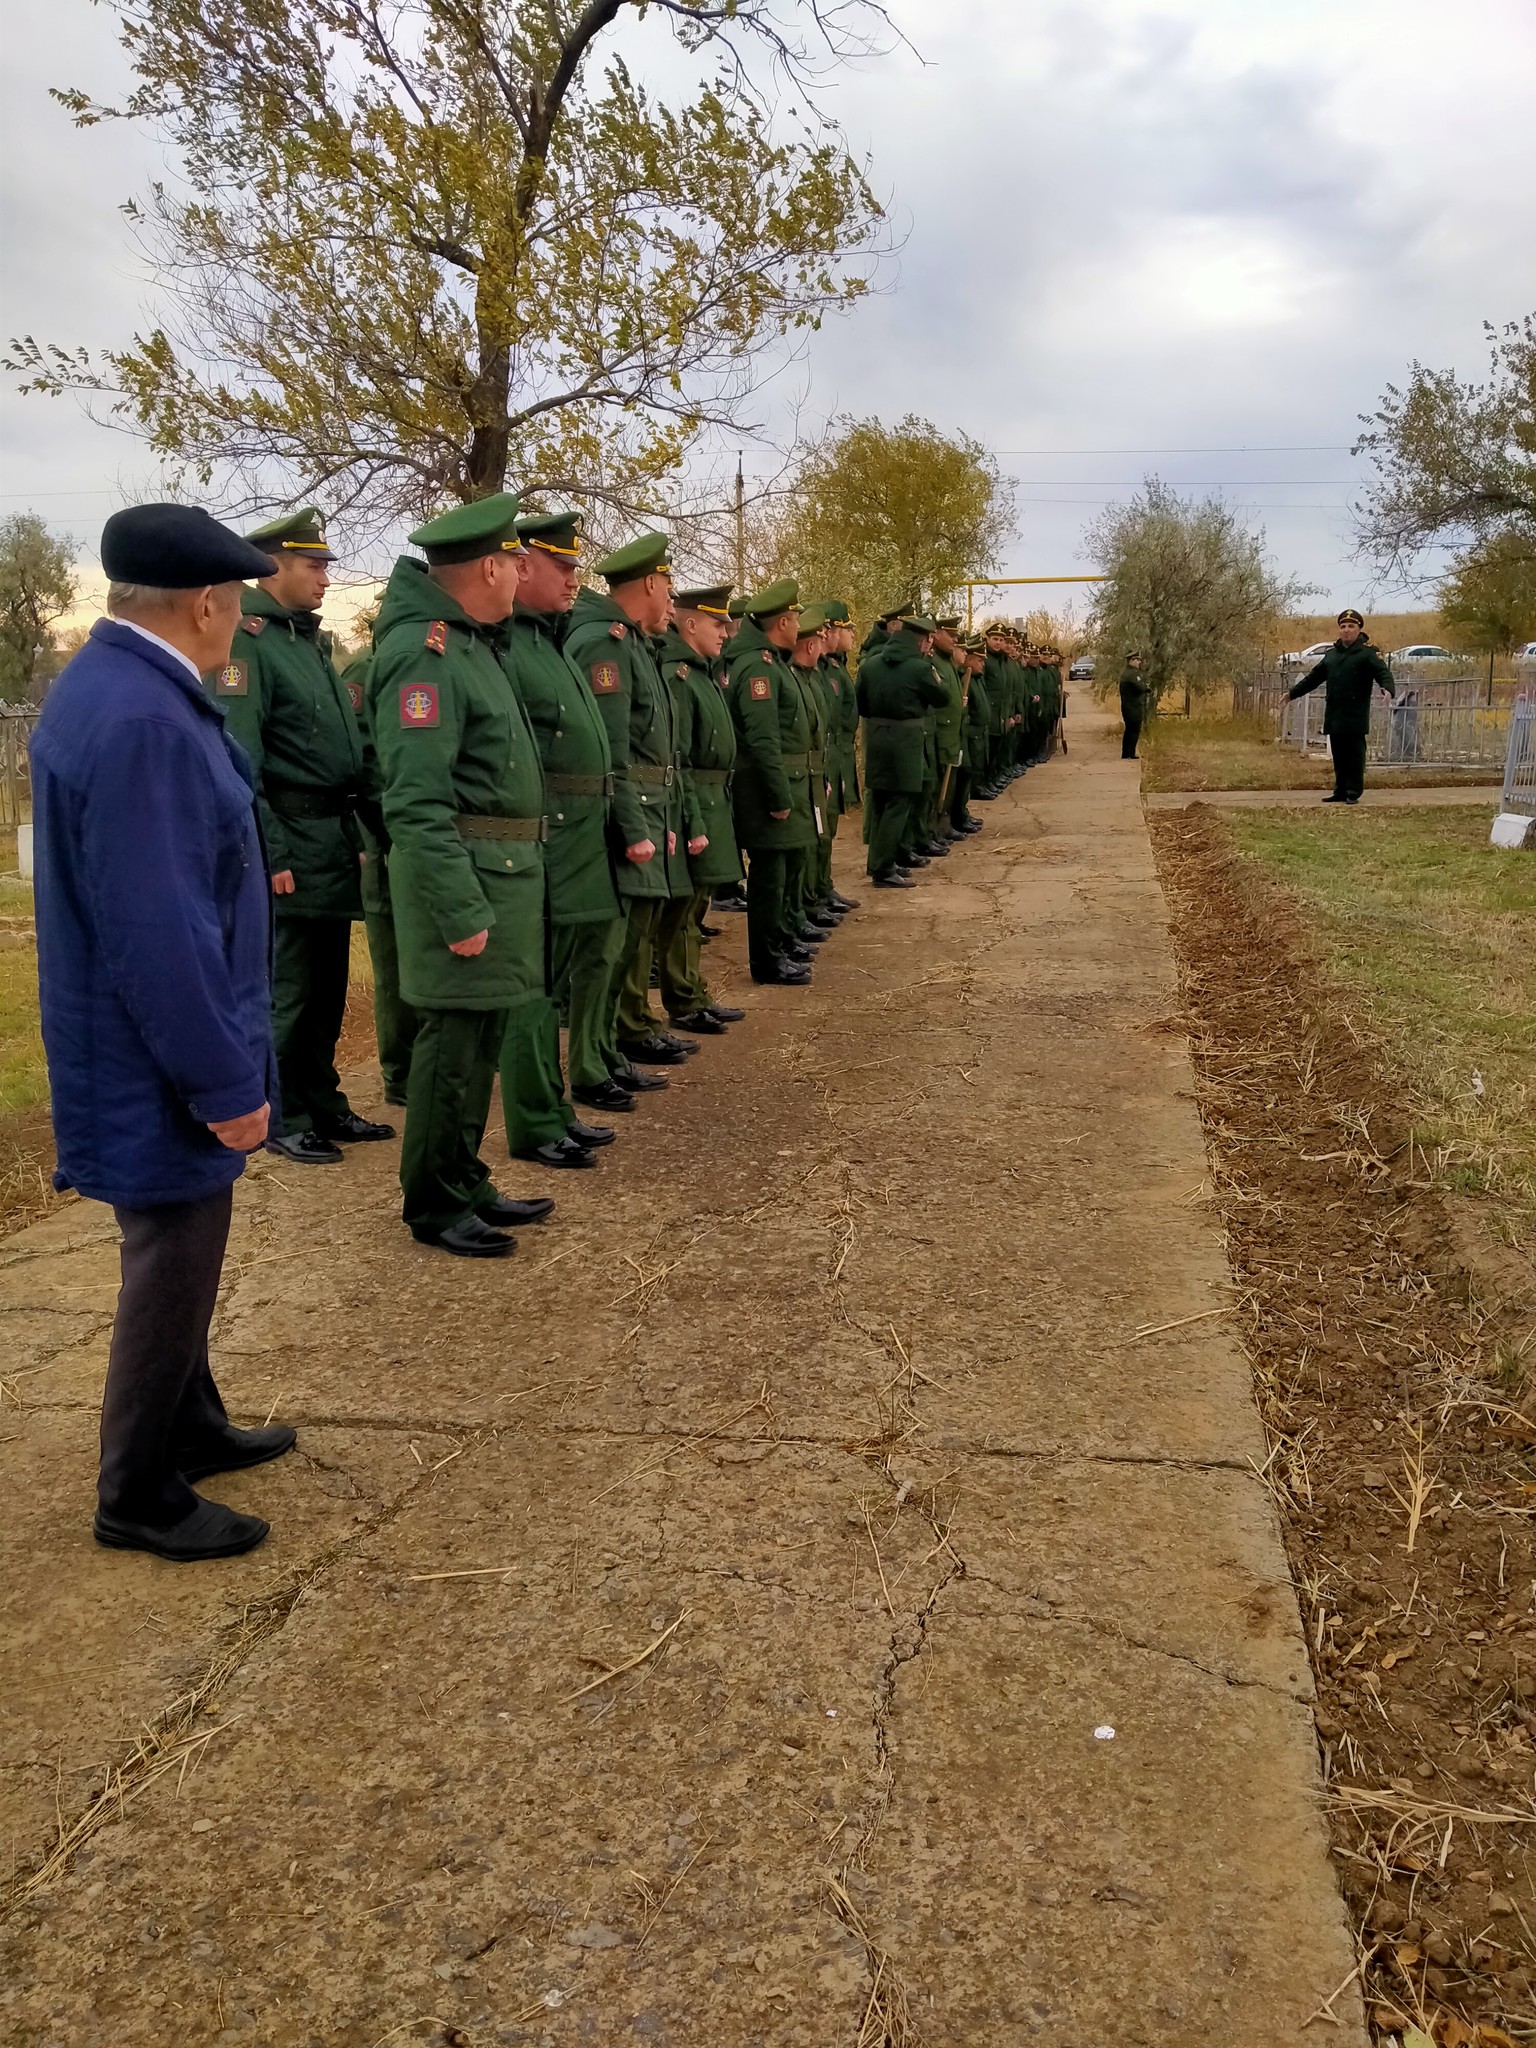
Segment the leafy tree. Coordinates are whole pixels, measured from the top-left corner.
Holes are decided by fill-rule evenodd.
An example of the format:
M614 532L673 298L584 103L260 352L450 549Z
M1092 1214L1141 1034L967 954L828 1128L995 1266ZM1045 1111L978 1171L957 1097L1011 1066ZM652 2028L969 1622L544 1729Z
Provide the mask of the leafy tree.
M1452 374L1413 363L1405 389L1389 386L1379 410L1369 417L1353 452L1371 457L1376 476L1358 516L1357 531L1361 549L1388 569L1401 570L1433 542L1483 539L1506 529L1536 540L1536 314L1498 330L1485 325L1491 348L1490 376L1485 383L1462 383Z
M1154 709L1169 690L1182 688L1186 713L1194 695L1203 695L1231 680L1234 670L1255 654L1263 637L1308 591L1308 586L1276 576L1269 562L1263 531L1249 531L1226 505L1214 499L1191 503L1154 476L1129 504L1109 507L1087 530L1088 553L1108 580L1097 586L1091 601L1090 623L1103 685L1117 680L1127 650L1140 650Z
M29 390L107 395L114 420L145 437L175 473L205 486L217 475L252 505L316 496L365 532L504 488L643 505L702 427L737 419L761 354L865 293L881 210L834 126L819 116L789 134L773 103L775 80L807 108L829 64L872 47L886 16L871 0L396 0L112 0L139 85L121 109L58 93L81 125L124 116L153 122L177 151L186 190L156 186L140 219L169 306L164 324L99 357L20 339L7 360ZM708 74L675 105L654 97L614 51L600 69L597 48L620 22L659 17Z
M52 624L75 604L77 596L73 550L67 541L51 533L42 518L31 511L0 519L0 702L20 703L31 700L51 675Z
M1440 618L1444 631L1472 649L1507 655L1515 646L1536 636L1536 538L1505 530L1469 548L1459 557L1440 589Z
M963 435L950 437L914 414L889 428L874 420L839 419L827 439L804 457L787 491L775 538L780 565L798 577L805 592L843 597L862 621L897 601L913 600L942 610L955 602L967 578L993 570L1015 526L1011 493L985 446Z

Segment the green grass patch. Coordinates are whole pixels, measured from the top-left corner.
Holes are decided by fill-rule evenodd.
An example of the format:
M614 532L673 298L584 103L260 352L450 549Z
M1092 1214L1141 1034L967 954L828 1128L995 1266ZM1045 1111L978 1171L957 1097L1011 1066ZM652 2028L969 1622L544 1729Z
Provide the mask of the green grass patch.
M1148 722L1141 738L1144 790L1202 792L1243 789L1268 790L1326 790L1332 786L1332 769L1328 759L1307 757L1277 743L1266 720L1257 717L1203 716L1190 718L1160 716ZM1368 769L1368 787L1448 786L1463 783L1482 785L1498 781L1494 770L1427 768Z
M1225 820L1240 851L1287 883L1300 901L1332 977L1387 1048L1420 1125L1425 1150L1445 1186L1514 1201L1527 1223L1536 1222L1536 855L1492 850L1482 810L1233 813Z

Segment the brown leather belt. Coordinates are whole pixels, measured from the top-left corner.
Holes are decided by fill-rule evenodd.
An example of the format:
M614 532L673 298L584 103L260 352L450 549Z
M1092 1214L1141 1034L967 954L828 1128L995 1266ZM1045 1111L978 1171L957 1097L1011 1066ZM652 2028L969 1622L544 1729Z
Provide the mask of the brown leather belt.
M544 842L549 838L548 818L514 818L491 815L461 814L455 818L456 827L462 839L473 840Z
M805 774L809 772L810 761L808 753L786 754L781 757L781 766L786 774Z
M724 786L729 781L732 771L724 768L705 768L699 767L687 771L695 782Z
M605 775L579 775L546 773L545 784L549 792L562 795L608 796L613 794L615 778L611 772Z
M676 770L672 764L659 764L632 761L629 765L629 776L636 782L656 787L671 788L676 778Z

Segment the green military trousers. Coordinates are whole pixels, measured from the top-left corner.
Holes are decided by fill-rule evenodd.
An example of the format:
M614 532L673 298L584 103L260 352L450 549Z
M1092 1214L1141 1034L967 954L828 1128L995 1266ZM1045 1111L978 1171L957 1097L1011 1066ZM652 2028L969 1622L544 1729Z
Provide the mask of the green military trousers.
M865 808L869 826L869 847L867 870L871 877L883 880L893 872L902 853L909 849L916 799L911 793L880 789L867 791Z
M969 766L963 761L953 767L949 786L946 818L952 832L961 832L970 819L969 802L971 787L971 772Z
M502 1106L509 1150L514 1156L563 1138L576 1115L565 1097L561 1068L559 1010L553 997L521 1003L509 1013L499 1061Z
M313 1129L328 1130L351 1112L334 1061L345 1010L352 926L346 918L277 916L271 1005L274 1045L277 1061L285 1137Z
M509 1014L506 1010L423 1009L412 1052L400 1170L404 1220L416 1237L427 1241L484 1207L496 1192L479 1154Z
M603 1086L623 1063L616 1048L615 1017L627 919L623 917L573 924L555 924L552 929L552 987L556 1005L565 1012L567 1023L567 1068L570 1087L593 1088Z
M399 1107L405 1105L411 1055L420 1015L400 994L398 948L392 913L388 908L367 913L365 921L373 974L373 1007L377 1046L386 1102Z
M754 976L771 976L777 971L783 956L787 865L794 855L783 850L747 849L747 902L749 969Z
M711 899L711 891L706 889L670 899L661 918L658 936L659 975L663 1002L669 1018L682 1017L708 1006L712 998L702 972L702 937L700 928Z
M936 810L938 791L937 779L925 779L920 794L910 799L904 851L924 854L933 837L933 829L930 822Z
M823 906L829 902L833 892L832 859L834 842L838 828L839 818L837 813L830 811L826 818L827 829L818 841L812 898L815 904Z
M661 921L670 899L662 897L634 897L630 899L619 974L616 1033L621 1053L625 1042L639 1040L655 1033L661 1027L650 1007L649 992Z

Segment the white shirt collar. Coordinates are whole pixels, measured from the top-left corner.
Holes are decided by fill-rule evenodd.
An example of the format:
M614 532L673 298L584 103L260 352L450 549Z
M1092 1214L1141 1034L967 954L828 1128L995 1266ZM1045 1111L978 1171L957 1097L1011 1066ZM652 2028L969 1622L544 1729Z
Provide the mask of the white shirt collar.
M145 639L168 653L183 666L200 688L202 684L201 674L191 659L160 636L134 622L120 618L113 621Z

